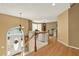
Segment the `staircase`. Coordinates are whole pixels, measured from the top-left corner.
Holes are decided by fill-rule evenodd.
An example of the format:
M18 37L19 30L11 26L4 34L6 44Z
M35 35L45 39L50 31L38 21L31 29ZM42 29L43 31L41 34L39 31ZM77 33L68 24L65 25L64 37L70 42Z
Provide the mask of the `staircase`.
M24 52L24 55L27 55L32 52L35 51L35 52L38 51L41 48L45 46L48 44L48 33L47 32L39 32L39 33L36 33L36 34L34 32L29 32L29 38L31 38L31 39L29 39L28 45L29 47L25 47L28 48L29 50L26 51ZM35 35L34 35L35 34ZM32 38L31 37L32 37Z

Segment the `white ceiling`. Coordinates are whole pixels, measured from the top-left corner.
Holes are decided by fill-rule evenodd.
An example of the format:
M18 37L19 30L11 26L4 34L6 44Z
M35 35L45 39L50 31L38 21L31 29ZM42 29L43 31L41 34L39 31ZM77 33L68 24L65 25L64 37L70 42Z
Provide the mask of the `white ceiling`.
M10 4L6 3L2 4L4 3L0 3L0 13L6 14L19 17L30 19L34 22L47 22L56 21L57 16L65 10L68 9L69 5L69 3L56 3L55 6L51 6L53 5L50 3L8 3ZM18 13L22 12L22 13L21 17L20 14Z

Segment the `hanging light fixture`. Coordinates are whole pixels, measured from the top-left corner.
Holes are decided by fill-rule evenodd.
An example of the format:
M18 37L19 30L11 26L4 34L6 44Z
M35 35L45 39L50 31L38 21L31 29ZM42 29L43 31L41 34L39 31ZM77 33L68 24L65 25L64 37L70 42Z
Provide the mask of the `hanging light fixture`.
M19 31L21 31L21 25L19 25Z
M19 15L20 20L21 20L22 20L22 12L21 11L23 10L20 10ZM21 29L25 28L23 26L22 28L21 21L20 22L19 27L19 31L21 31Z
M20 21L19 29L20 32L22 28L21 23ZM19 13L20 17L20 19L21 21L22 12Z

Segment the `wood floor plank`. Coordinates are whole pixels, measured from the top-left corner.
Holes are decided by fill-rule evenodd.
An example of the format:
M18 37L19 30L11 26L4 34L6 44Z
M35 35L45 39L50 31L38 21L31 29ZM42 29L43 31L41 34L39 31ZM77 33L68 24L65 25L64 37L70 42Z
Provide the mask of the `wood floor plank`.
M33 52L27 55L31 56L79 56L79 50L77 49L70 48L66 46L65 46L57 41L56 39L52 38L48 40L50 41L49 42L48 45L40 49L36 52Z

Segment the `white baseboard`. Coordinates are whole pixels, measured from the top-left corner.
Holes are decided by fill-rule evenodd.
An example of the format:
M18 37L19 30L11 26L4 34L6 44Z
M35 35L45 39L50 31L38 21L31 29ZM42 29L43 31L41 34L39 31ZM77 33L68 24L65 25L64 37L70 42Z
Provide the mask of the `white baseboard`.
M68 47L69 45L59 40L58 40L60 43Z
M60 43L68 47L76 49L79 49L78 47L71 46L59 40L58 40Z
M74 46L68 46L71 48L78 49L79 51L79 48Z

